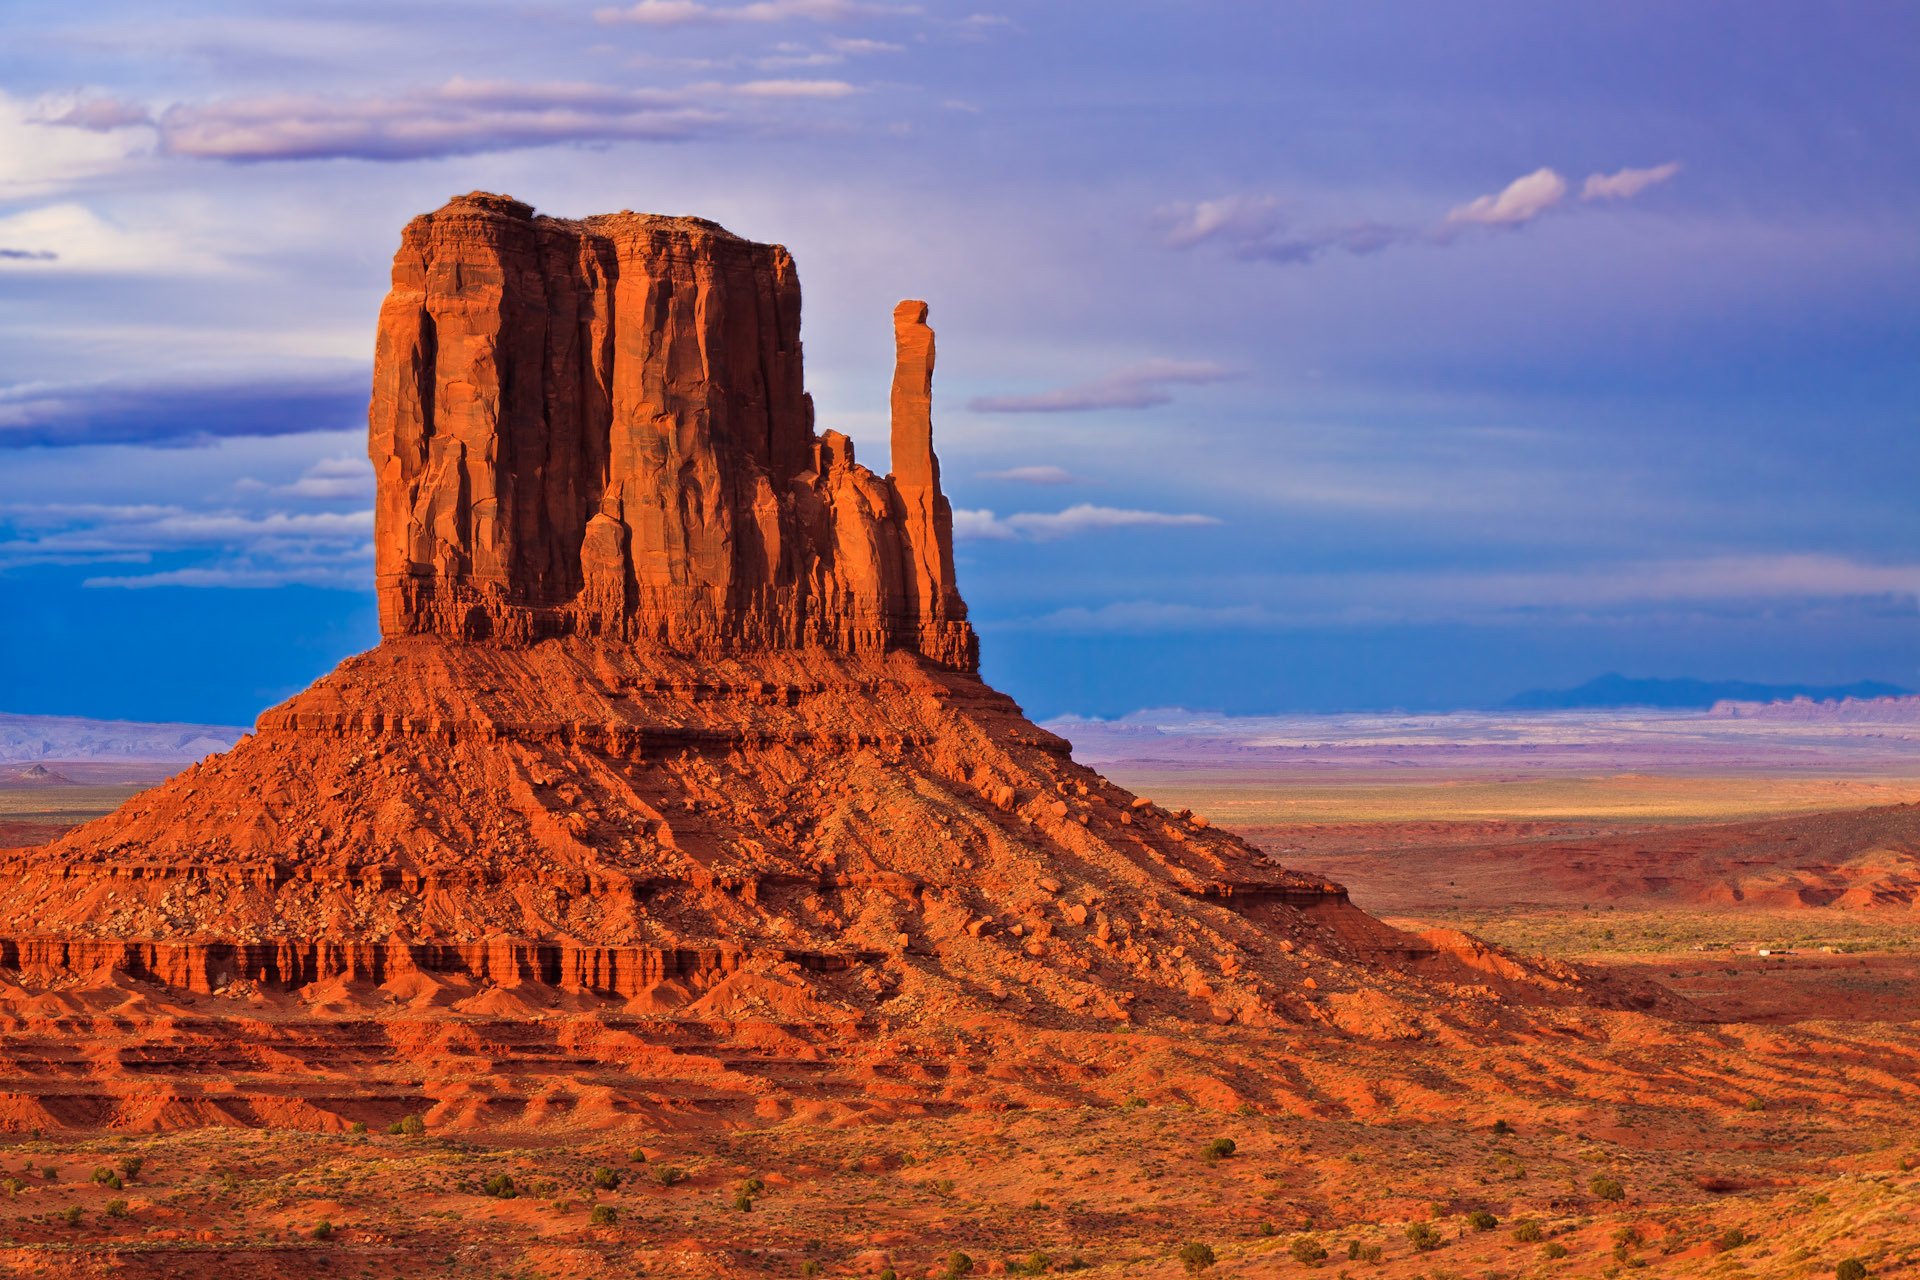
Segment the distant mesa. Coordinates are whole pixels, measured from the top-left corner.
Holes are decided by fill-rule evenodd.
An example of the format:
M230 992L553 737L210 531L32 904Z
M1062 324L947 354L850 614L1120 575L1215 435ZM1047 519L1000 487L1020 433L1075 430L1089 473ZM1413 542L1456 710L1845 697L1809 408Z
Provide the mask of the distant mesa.
M0 713L0 763L67 762L185 765L232 746L246 731L237 727L183 723L149 723L62 716L23 715Z
M1820 702L1905 696L1914 691L1883 682L1861 681L1846 685L1763 684L1737 681L1707 681L1683 678L1632 678L1610 673L1570 689L1526 691L1508 700L1502 707L1513 710L1555 710L1645 707L1666 709L1709 708L1720 702L1764 703L1802 699Z

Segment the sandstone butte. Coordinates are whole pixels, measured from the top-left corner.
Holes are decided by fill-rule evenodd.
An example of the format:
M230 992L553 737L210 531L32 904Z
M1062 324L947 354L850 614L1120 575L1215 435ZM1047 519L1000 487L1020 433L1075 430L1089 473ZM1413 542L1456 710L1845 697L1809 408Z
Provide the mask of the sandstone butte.
M1486 1095L1618 1096L1707 1105L1702 1088L1670 1068L1686 1003L1594 968L1524 959L1458 934L1401 932L1362 912L1325 878L1286 869L1229 832L1114 787L978 677L931 433L934 338L923 302L895 308L890 476L859 465L847 435L818 428L802 376L799 283L791 256L698 219L624 213L569 222L476 192L406 226L379 321L370 421L382 642L262 716L250 737L47 846L0 857L0 1126L157 1126L219 1121L335 1128L425 1110L434 1125L898 1113L936 1107L1039 1105L1146 1094L1354 1116L1471 1110ZM1813 1075L1894 1074L1905 1042L1829 1044L1757 1027L1713 1034L1713 1089L1738 1096L1787 1055Z

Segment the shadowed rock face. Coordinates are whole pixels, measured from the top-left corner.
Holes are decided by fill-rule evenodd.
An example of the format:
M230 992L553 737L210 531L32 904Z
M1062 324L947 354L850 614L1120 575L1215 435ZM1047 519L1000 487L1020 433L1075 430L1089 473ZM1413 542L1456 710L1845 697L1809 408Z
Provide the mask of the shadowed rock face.
M661 642L682 652L822 646L855 652L907 647L949 667L972 670L978 649L953 581L950 508L939 491L929 412L934 340L923 302L903 302L894 314L899 363L893 389L894 478L857 466L849 439L834 431L818 435L802 378L799 281L786 249L742 240L707 220L626 213L573 221L534 216L526 204L477 192L407 226L379 323L369 449L379 480L376 543L382 633L521 643L563 633Z

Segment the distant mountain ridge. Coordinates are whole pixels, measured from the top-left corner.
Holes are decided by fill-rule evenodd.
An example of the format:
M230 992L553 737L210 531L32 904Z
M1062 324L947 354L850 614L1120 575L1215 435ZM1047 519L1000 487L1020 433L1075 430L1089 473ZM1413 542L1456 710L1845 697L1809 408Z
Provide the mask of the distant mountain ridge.
M1737 681L1708 681L1686 678L1630 678L1611 672L1570 689L1526 691L1508 700L1502 708L1514 710L1560 710L1618 707L1690 708L1709 709L1721 703L1769 703L1802 700L1819 703L1911 696L1912 690L1880 681L1861 681L1843 685L1767 684Z
M23 764L41 761L188 764L228 748L250 730L234 726L181 723L153 723L0 713L0 763Z

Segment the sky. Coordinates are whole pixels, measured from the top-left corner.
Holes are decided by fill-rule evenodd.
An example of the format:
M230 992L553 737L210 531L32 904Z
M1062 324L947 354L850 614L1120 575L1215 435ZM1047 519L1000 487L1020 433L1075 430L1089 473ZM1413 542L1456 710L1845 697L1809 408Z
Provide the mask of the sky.
M893 301L925 297L940 340L934 424L986 675L1039 717L1178 705L1237 713L1477 706L1603 674L1920 686L1920 8L1904 3L1209 2L885 3L862 0L337 0L322 4L9 0L0 82L0 711L243 723L375 640L365 417L374 321L403 223L468 189L504 191L561 217L624 209L704 216L794 251L804 285L808 380L820 417L884 466Z

